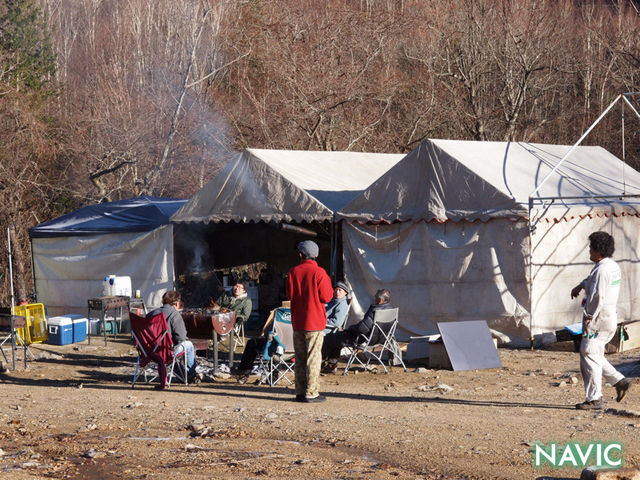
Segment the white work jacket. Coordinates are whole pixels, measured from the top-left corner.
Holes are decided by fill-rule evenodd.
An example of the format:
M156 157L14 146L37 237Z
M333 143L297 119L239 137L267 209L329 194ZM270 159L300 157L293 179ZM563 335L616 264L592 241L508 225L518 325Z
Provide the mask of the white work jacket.
M621 280L621 272L616 262L608 256L597 262L586 279L581 282L586 294L583 305L583 315L591 320L586 329L586 334L598 334L598 337L607 337L615 332L617 325L617 319L616 306L619 296Z

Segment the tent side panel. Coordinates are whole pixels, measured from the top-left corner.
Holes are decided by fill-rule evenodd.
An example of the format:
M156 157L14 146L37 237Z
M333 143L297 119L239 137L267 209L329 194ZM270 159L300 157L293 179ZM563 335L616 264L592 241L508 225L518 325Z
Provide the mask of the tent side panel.
M34 238L32 242L35 280L37 299L45 305L49 316L70 313L87 313L87 299L102 295L102 279L109 274L131 277L133 290L140 289L147 306L156 306L161 304L161 297L165 290L172 289L174 279L173 258L172 225L166 225L150 232L113 234L75 237Z
M637 232L640 228L640 218L628 215L621 216L605 215L600 208L597 214L581 217L576 215L560 222L548 222L544 220L538 224L533 237L533 250L532 259L533 281L532 300L534 307L534 334L554 331L567 325L581 321L581 298L570 300L570 290L587 276L593 267L593 263L589 259L588 237L591 232L602 230L612 235L616 243L616 248L613 258L619 265L622 271L623 282L618 303L618 321L637 319L640 314L640 300L635 291L640 280L640 237Z
M493 330L505 341L515 344L526 344L529 338L529 300L527 256L528 242L526 223L500 219L487 222L399 223L388 225L371 225L343 224L343 236L345 273L354 289L351 321L361 318L377 289L388 288L391 292L392 303L400 308L400 338L406 340L411 336L438 333L436 322L485 319Z

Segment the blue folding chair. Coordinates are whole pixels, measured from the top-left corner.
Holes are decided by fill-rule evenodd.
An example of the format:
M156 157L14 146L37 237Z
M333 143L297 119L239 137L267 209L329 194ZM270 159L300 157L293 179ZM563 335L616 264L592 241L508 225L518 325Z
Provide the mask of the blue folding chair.
M267 334L269 339L265 348L260 357L261 377L259 384L266 383L272 386L276 385L280 380L284 379L290 384L295 383L286 375L290 373L295 375L293 366L295 361L293 339L293 330L291 320L291 313L289 308L276 308L274 314L274 318L271 331Z

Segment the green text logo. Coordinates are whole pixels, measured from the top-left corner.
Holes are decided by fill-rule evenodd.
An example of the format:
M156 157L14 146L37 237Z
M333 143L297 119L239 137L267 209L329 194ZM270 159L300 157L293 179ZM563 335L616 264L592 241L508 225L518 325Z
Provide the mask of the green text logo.
M552 443L546 446L535 443L533 453L534 456L533 461L535 467L549 466L558 468L569 467L584 468L589 466L606 467L614 468L622 466L622 457L623 447L621 443L617 442L593 442L589 443L570 443L564 444Z

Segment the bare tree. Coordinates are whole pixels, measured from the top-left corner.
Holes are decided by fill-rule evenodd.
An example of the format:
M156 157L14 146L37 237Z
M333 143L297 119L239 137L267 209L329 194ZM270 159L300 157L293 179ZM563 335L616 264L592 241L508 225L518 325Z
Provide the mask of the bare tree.
M220 34L220 25L237 2L213 0L180 4L166 0L157 2L134 0L128 2L52 0L48 4L52 25L57 25L56 45L63 53L59 70L64 76L66 88L62 106L69 121L70 147L77 162L76 175L70 179L82 195L97 200L109 200L141 194L188 195L199 187L191 179L200 175L203 167L212 171L231 153L222 116L211 111L215 107L207 96L207 90L229 61L228 55L237 55ZM202 126L214 118L216 125ZM71 32L64 28L73 25ZM217 147L212 153L211 144Z
M245 37L254 43L251 57L236 66L232 80L238 83L233 95L228 97L226 111L239 136L239 146L254 144L276 148L295 148L329 150L381 150L395 148L396 141L385 129L398 92L402 86L395 67L394 42L402 31L405 20L385 12L378 12L374 15L365 15L350 2L308 2L284 1L265 4L258 14L250 8L244 9L242 21L249 26Z

